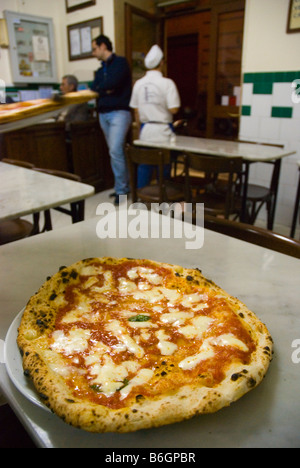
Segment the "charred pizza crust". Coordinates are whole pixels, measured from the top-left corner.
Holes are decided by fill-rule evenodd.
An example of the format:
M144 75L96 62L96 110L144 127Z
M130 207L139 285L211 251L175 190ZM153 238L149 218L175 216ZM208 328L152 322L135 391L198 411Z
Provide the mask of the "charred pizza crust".
M265 325L243 304L206 278L197 270L146 260L103 258L99 259L86 259L68 267L62 267L59 272L47 280L36 294L29 300L20 324L17 342L22 354L25 374L31 378L43 402L64 421L76 427L93 432L128 432L177 422L195 415L215 412L237 400L260 383L267 372L272 355L272 339ZM102 267L107 271L113 270L114 281L107 287L102 288L102 302L97 299L97 314L108 323L114 322L112 315L106 315L118 296L123 300L129 296L133 304L143 304L144 315L140 315L141 305L137 316L151 320L151 311L158 319L153 325L154 331L150 340L147 328L148 340L141 341L140 332L145 332L142 324L134 329L133 342L141 351L145 350L143 357L123 339L121 345L127 344L127 349L115 354L119 360L119 366L127 365L127 378L122 374L120 384L111 397L103 397L102 389L94 384L89 387L97 391L94 399L88 391L76 391L72 371L82 373L90 361L85 360L85 365L78 366L78 359L87 359L88 348L64 353L58 345L58 353L53 344L53 334L61 334L61 318L66 306L66 299L74 298L74 293L82 294L82 285L92 284L96 274L100 275ZM195 318L196 310L209 321L209 300L220 304L213 309L214 320L218 322L214 333L205 342L204 335L197 335L189 322L182 323L181 327L186 327L184 338L179 326L174 332L174 320L170 322L172 311L179 314L183 311ZM147 310L143 301L143 288L134 296L131 290L116 288L116 277L120 284L126 276L126 287L131 284L147 285L146 294L151 288L158 292L158 276L168 297L164 304L168 309L162 307L162 301L147 302ZM120 343L119 335L110 330L110 345L101 356L102 372L107 362L102 359L105 353L111 355ZM203 359L193 366L190 358L191 350L185 353L179 346L183 342L183 346L188 344L194 351L193 358L205 345ZM213 353L218 351L220 363L215 359L210 366L217 365L213 379L209 366L203 369L199 363L211 361ZM202 303L186 303L181 299L191 297L196 294L205 294L206 306ZM155 277L144 275L142 283L136 283L141 279L136 273L139 266L160 274ZM70 333L70 321L84 333L90 326L71 316L66 333ZM231 342L232 331L238 328L243 337L245 350L239 342ZM145 381L139 373L136 385L127 390L136 377L138 366L134 368L134 362L144 369ZM154 333L168 346L159 353L154 338ZM176 295L179 290L181 306L174 309L172 292ZM231 315L232 330L216 331L221 329ZM168 327L173 327L173 335L157 335L168 331ZM229 343L220 342L221 337L229 337ZM160 323L162 313L166 320ZM226 358L229 349L233 354ZM164 331L159 331L158 323Z

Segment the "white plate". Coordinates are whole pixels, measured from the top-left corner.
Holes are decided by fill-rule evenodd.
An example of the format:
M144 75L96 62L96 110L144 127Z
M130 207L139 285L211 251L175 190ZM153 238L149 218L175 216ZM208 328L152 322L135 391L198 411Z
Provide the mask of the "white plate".
M48 411L50 411L41 401L30 378L27 378L24 374L21 355L17 343L18 328L20 324L24 309L17 315L17 316L12 323L7 333L4 348L4 360L8 374L13 383L20 392L29 400L36 405Z

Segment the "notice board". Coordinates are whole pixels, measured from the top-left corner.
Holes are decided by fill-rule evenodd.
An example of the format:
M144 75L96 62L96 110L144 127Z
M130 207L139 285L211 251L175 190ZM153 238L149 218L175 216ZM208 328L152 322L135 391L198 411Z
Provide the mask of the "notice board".
M56 83L57 79L56 56L55 51L53 22L52 18L46 18L9 11L5 11L4 14L7 24L11 67L13 82L18 83Z

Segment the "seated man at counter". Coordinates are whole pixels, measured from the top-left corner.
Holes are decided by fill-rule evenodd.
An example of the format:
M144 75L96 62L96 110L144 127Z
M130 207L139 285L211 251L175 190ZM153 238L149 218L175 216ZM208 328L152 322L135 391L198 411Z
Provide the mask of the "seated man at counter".
M64 111L58 116L57 120L66 122L66 129L69 130L70 124L71 122L86 121L90 119L90 113L88 103L76 104L78 105L71 106ZM66 75L62 78L62 82L60 86L60 90L62 94L66 94L72 92L76 92L78 89L78 79L73 75Z
M144 141L157 142L169 142L175 135L173 125L173 116L179 111L180 105L180 96L176 85L173 80L163 76L164 58L163 52L158 45L154 45L150 50L145 59L145 66L148 70L145 76L136 82L133 89L130 105L135 110L135 119L137 123L141 125L140 136L139 138ZM143 165L141 164L138 169L138 189L150 183L154 169L152 165ZM169 166L165 168L165 177L169 176L170 170Z

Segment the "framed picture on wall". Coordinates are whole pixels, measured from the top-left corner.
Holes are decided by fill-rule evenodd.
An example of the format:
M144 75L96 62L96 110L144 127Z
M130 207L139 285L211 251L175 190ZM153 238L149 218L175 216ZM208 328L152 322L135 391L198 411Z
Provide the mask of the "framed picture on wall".
M67 26L68 41L69 59L71 61L85 59L93 57L92 52L92 41L98 36L103 33L103 17L93 19Z
M92 6L96 4L96 0L65 0L66 5L66 9L67 13L73 12L73 11L91 6Z
M300 0L290 0L289 11L288 16L287 33L289 33L300 32Z

